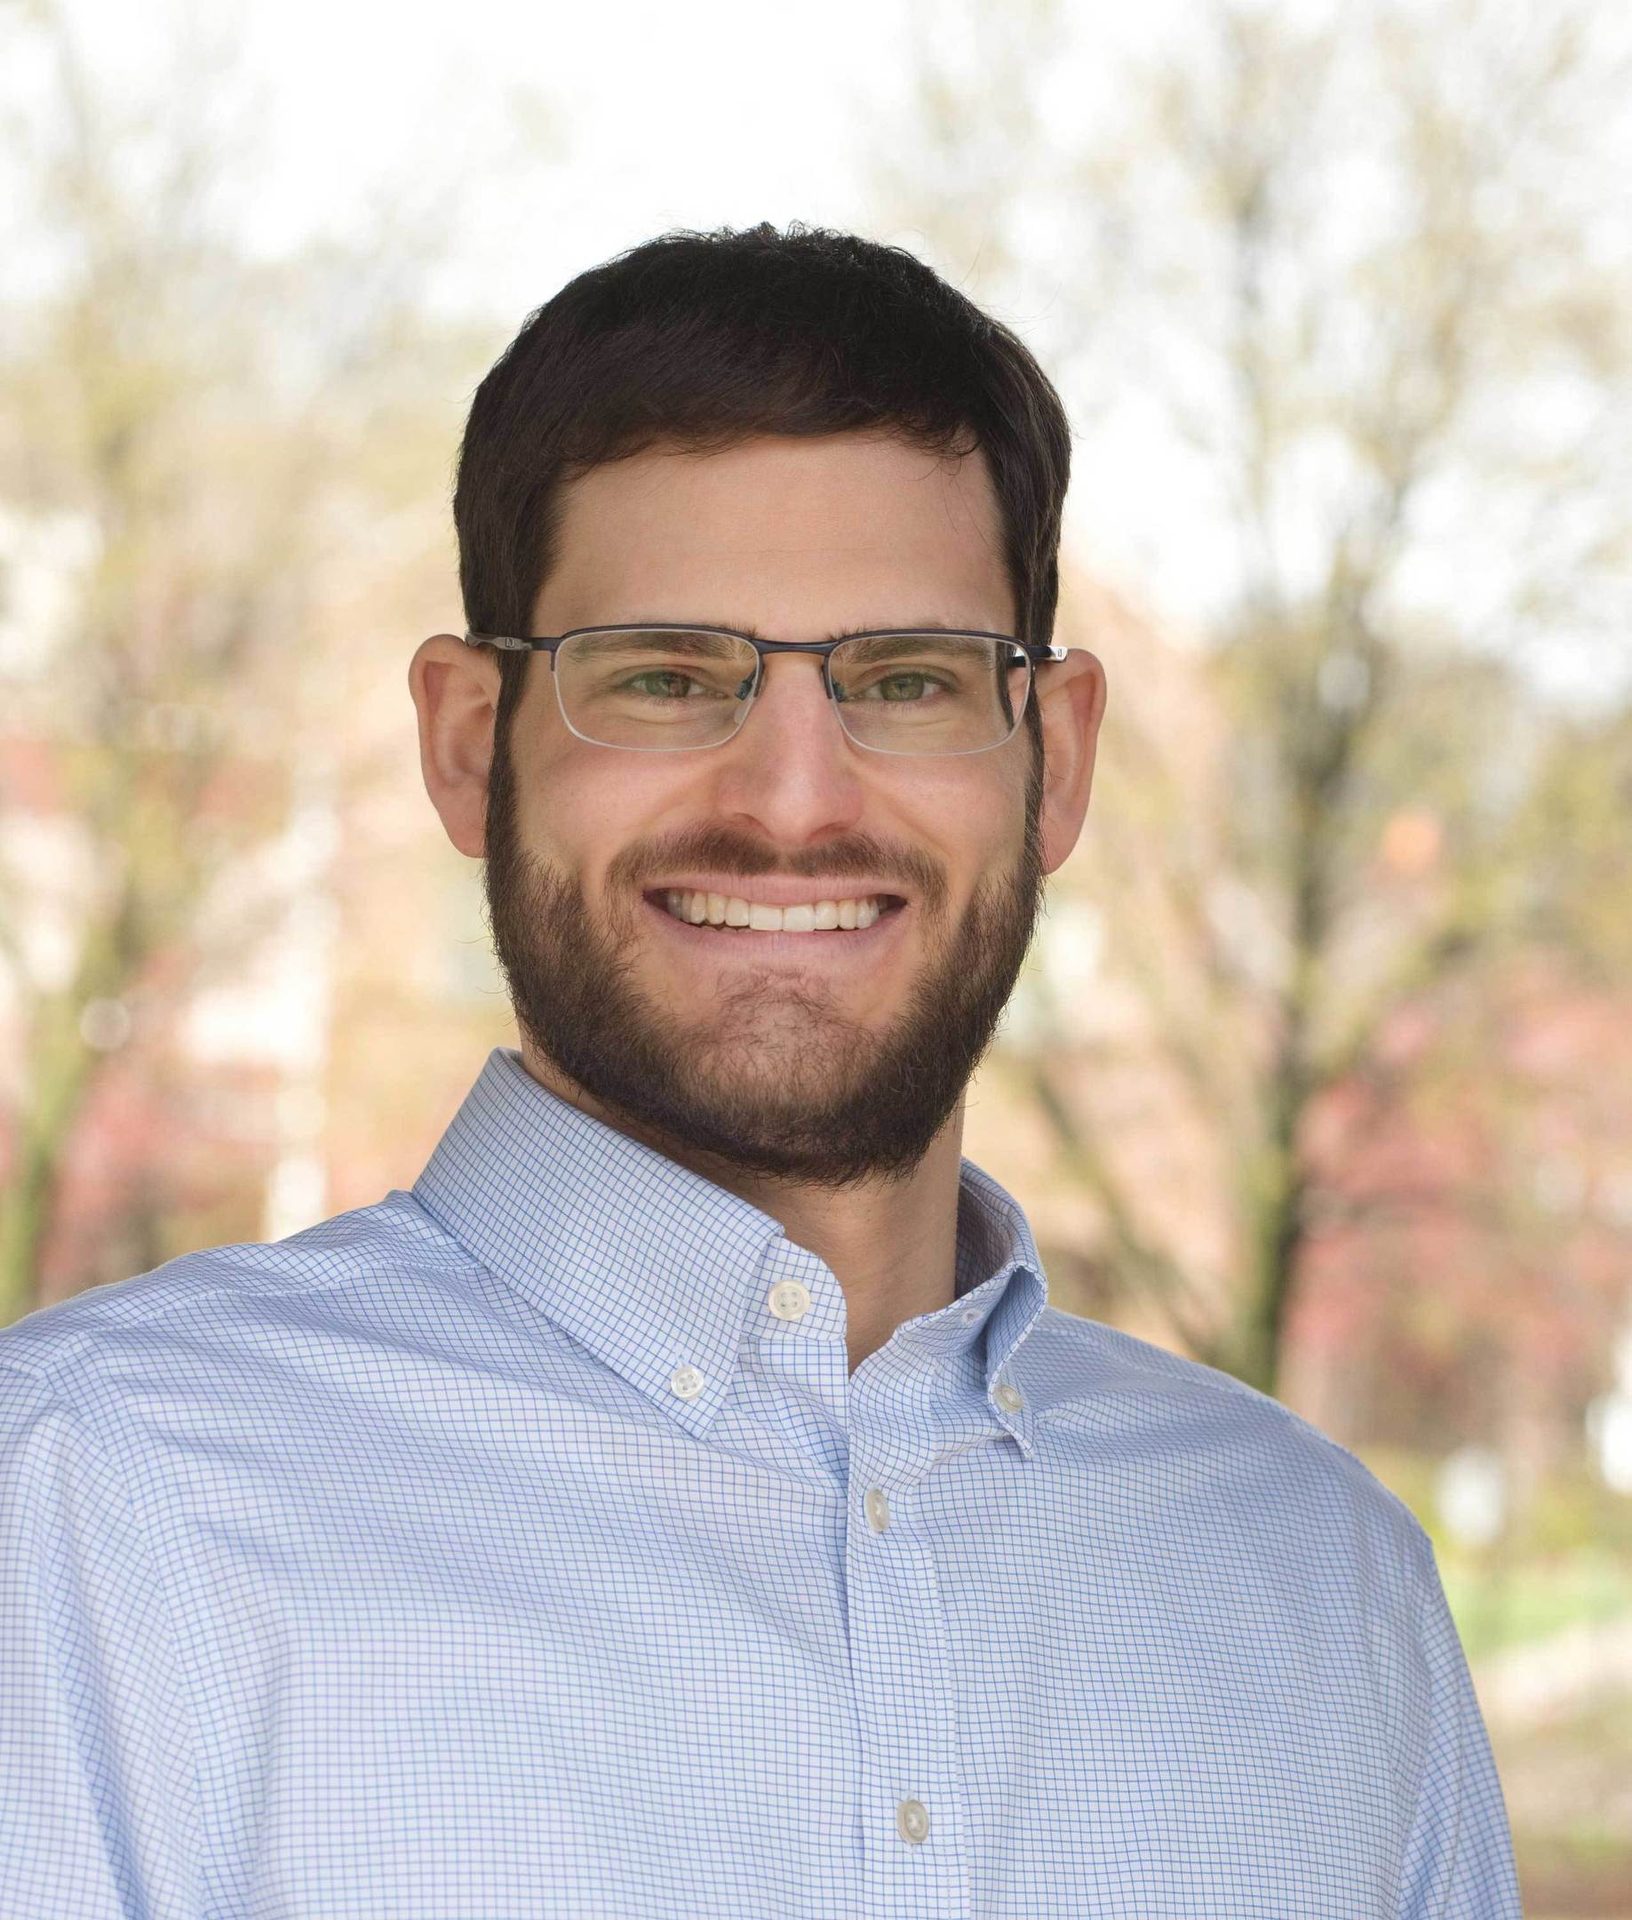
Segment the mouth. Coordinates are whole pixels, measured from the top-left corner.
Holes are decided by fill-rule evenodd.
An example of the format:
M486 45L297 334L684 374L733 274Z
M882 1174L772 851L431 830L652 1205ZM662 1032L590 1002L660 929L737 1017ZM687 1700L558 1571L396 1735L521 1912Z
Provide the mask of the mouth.
M889 893L814 898L801 902L775 904L742 896L697 890L659 888L646 893L646 902L685 926L732 935L851 935L865 932L882 919L905 910L906 901Z
M907 902L898 896L879 894L835 898L825 897L779 906L735 896L659 888L646 893L643 904L660 936L675 951L706 965L732 962L851 975L867 980L896 943L910 915Z

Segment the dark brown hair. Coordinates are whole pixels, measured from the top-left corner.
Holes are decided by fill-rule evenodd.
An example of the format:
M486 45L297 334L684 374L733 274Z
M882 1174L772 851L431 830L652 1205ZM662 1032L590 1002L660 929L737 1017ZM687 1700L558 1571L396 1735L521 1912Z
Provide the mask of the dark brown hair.
M851 430L889 431L932 452L983 451L999 505L1019 638L1048 641L1056 612L1061 512L1069 475L1070 431L1058 394L1021 341L909 253L843 232L765 223L751 229L666 233L576 277L532 315L477 388L460 452L454 504L466 622L473 631L524 634L551 560L562 484L595 465L659 444L713 451L760 434L821 435ZM496 732L500 751L531 654L503 652ZM1031 701L1026 722L1039 746L1038 705Z

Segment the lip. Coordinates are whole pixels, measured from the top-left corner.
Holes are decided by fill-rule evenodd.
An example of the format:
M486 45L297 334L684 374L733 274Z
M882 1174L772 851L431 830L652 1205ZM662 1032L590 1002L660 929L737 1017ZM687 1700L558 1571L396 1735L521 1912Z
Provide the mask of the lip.
M869 928L801 933L720 929L678 920L663 907L643 897L642 905L683 948L718 962L794 964L825 969L877 963L883 950L900 935L900 924L908 918L911 910L905 906L882 912Z

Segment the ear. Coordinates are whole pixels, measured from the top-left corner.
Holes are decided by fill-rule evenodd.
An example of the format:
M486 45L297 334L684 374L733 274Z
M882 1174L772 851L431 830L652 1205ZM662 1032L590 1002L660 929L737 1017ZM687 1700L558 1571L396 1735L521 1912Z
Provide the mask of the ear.
M408 667L408 685L416 707L422 778L451 842L460 852L477 859L484 855L486 803L500 685L499 665L488 647L472 647L453 635L442 632L421 642Z
M1089 803L1099 731L1109 693L1104 668L1097 656L1084 649L1071 648L1064 661L1046 663L1038 669L1036 680L1044 742L1044 786L1039 825L1046 874L1057 870L1076 845Z

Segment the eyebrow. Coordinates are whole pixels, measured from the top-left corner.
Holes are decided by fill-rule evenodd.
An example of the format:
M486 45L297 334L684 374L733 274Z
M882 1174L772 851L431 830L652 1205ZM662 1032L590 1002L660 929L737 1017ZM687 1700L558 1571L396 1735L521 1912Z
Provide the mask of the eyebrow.
M834 641L874 634L904 632L974 632L995 631L934 618L893 622L885 626L863 624L836 630L824 637ZM649 616L650 624L693 626L700 628L716 628L762 641L768 638L754 623L745 621L737 622L721 619L698 619L694 621L676 621ZM638 618L616 623L637 628L644 623Z
M729 644L720 636L701 631L684 630L666 636L664 650L698 655L719 654L729 651ZM636 653L650 650L645 641L645 628L639 623L628 623L628 634L601 635L602 643L614 651ZM710 626L715 623L698 623L699 627Z

